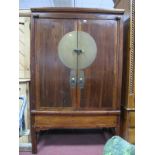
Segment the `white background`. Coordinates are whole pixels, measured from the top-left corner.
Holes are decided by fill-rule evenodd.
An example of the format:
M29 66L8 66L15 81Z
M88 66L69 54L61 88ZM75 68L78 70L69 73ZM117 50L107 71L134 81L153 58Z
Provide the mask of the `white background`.
M141 1L136 0L136 5L136 68L136 131L136 155L151 155L155 154L155 8L154 10L155 5L153 0ZM18 118L19 114L18 111L19 107L18 102L18 94L19 90L18 85L18 74L19 66L18 50L19 46L18 39L18 12L19 6L18 1L2 1L1 3L0 16L1 14L0 23L0 87L0 144L1 154L8 155L15 155L19 154L18 145L19 147L18 128Z

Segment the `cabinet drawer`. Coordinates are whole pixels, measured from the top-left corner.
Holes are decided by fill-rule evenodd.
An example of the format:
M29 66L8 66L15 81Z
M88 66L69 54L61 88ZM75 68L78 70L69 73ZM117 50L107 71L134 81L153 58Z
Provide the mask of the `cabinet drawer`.
M134 128L135 126L135 112L130 112L129 115L129 126Z
M43 127L60 128L90 128L107 127L116 127L118 123L117 124L118 116L85 116L87 115L81 116L77 116L71 115L73 116L63 115L51 115L53 116L47 115L42 115L40 116L35 116L35 127Z

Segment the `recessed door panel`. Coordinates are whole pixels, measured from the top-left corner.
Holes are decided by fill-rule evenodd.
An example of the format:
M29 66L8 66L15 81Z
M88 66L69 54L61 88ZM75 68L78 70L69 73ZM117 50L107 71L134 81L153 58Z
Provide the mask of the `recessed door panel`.
M121 77L121 60L119 46L119 28L117 20L96 20L52 19L45 19L35 19L35 53L35 63L36 61L35 69L36 91L36 96L37 106L43 108L69 108L79 110L85 109L92 110L118 109L120 104L120 84L119 80Z
M71 31L75 31L76 29L77 24L76 20L54 19L44 19L38 18L40 19L35 19L35 52L36 52L35 56L36 62L35 68L36 78L35 76L36 84L36 96L38 108L39 107L45 108L48 107L55 108L53 107L60 108L70 107L74 108L75 101L76 95L76 88L70 86L70 78L71 70L63 64L59 58L58 51L58 45L60 41L64 35ZM72 75L75 76L77 75Z
M88 33L94 40L96 44L97 48L96 57L91 65L86 68L82 69L78 68L78 79L84 80L83 83L82 87L78 86L78 96L79 108L82 109L94 110L95 109L116 109L118 102L117 96L118 86L117 77L118 79L118 66L119 62L118 57L117 38L117 21L115 20L79 20L78 31L78 32L82 31ZM79 62L80 64L80 59Z

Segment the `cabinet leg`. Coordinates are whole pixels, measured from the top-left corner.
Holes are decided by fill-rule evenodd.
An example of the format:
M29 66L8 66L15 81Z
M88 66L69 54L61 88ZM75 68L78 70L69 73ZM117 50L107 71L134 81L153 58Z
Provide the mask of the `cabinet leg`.
M120 115L118 118L117 126L115 128L115 134L119 136L121 135L120 132L120 125L121 121L120 120Z
M31 134L32 148L32 154L36 154L37 152L37 134L34 128L31 129Z
M115 134L120 136L120 127L119 126L115 128Z

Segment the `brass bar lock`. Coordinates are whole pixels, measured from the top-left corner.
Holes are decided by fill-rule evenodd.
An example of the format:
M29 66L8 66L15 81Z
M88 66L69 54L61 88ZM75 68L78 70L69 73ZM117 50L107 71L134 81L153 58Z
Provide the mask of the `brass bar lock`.
M84 52L80 49L74 49L74 52L78 54L76 55L79 55L83 53Z

